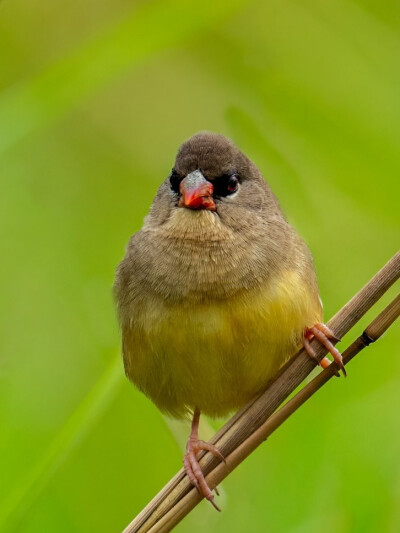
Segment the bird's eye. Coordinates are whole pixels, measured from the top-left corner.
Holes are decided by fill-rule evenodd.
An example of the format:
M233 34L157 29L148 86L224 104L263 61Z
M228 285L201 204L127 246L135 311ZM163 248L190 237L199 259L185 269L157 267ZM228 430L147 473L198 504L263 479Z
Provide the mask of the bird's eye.
M238 187L239 181L236 175L232 175L231 177L230 175L227 185L227 189L231 194L237 191Z
M239 177L235 174L225 174L213 180L214 191L214 195L218 198L222 198L230 195L234 193L238 190L239 184Z
M169 177L170 182L171 190L177 194L179 194L180 191L179 188L181 180L182 179L177 172L173 169L170 175L170 179Z

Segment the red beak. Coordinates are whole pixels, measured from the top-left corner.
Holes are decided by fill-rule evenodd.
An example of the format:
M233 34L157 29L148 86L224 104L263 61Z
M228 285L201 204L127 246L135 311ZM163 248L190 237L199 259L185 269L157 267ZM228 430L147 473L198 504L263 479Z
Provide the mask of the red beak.
M214 188L212 184L204 178L203 174L198 170L196 170L187 175L180 183L180 190L181 196L178 203L178 207L184 207L195 210L204 209L216 211L216 205L212 196Z

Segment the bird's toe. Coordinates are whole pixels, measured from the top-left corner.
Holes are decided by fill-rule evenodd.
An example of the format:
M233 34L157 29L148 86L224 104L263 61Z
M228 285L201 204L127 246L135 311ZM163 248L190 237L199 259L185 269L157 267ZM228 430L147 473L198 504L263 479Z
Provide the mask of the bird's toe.
M329 327L322 323L318 323L311 328L307 328L304 334L303 345L308 354L312 359L316 360L316 355L310 343L310 340L315 337L328 351L332 356L335 362L345 377L347 375L343 361L342 355L332 342L338 342L339 340L330 329ZM325 369L329 364L329 360L325 357L319 364Z

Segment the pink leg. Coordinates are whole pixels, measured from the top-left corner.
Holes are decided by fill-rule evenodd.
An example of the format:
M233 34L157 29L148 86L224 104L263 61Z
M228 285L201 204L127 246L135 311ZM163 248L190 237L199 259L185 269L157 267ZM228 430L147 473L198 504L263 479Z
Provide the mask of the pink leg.
M216 510L221 511L214 501L214 496L206 481L196 457L197 453L202 450L206 450L216 457L223 461L225 461L224 457L216 447L211 444L198 439L198 430L200 414L199 410L195 409L193 416L191 433L187 443L186 450L183 460L185 471L190 481L197 489L202 496L208 500L214 506Z
M304 334L303 343L305 350L312 359L317 360L315 353L310 344L310 340L314 337L318 339L326 348L332 356L336 363L342 371L344 376L347 375L340 352L335 347L330 340L337 342L338 340L330 329L324 323L318 323L312 327L307 329ZM329 359L325 358L319 363L324 369L328 365Z

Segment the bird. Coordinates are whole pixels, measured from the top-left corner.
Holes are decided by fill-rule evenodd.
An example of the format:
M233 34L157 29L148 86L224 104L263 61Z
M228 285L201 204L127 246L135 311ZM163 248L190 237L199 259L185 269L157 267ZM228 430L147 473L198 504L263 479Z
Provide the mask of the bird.
M141 229L130 238L124 258L117 267L114 285L114 292L122 338L122 354L126 376L164 413L177 418L192 416L191 430L183 460L185 471L190 481L215 508L219 509L198 463L197 454L203 449L224 461L223 456L215 446L199 439L198 432L200 413L212 417L222 417L240 408L262 391L286 361L303 345L311 358L317 359L309 341L315 337L325 346L345 376L341 354L333 344L338 340L322 320L322 307L312 255L307 245L285 218L274 194L256 165L226 136L210 132L198 132L180 146L172 169L159 188ZM331 364L326 357L321 366Z

